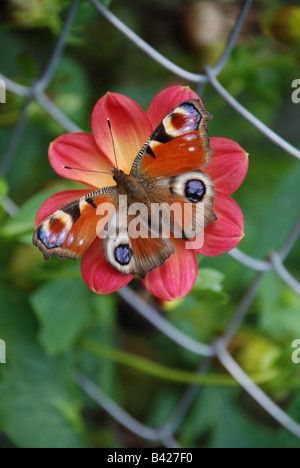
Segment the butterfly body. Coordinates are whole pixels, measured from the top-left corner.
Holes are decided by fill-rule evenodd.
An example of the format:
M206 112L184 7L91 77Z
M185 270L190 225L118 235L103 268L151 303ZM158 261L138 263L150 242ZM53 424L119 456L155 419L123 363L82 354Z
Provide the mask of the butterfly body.
M174 252L172 237L179 237L185 240L191 239L200 234L209 223L217 220L213 209L215 193L214 186L209 176L200 169L209 164L212 154L207 133L207 122L211 117L197 100L192 99L182 103L166 116L144 145L134 160L130 173L126 173L116 167L112 167L112 177L117 185L100 189L64 207L46 219L35 231L33 242L41 249L47 259L54 254L75 259L84 253L94 241L98 233L99 211L108 202L114 208L105 226L106 235L103 239L105 256L110 265L124 274L136 273L143 278L152 270L162 265ZM123 205L126 200L126 211L125 215ZM167 237L168 226L170 231Z
M150 179L140 177L138 178L132 174L126 174L125 172L114 167L112 170L113 178L117 184L116 189L119 195L127 195L130 199L130 204L133 203L142 201L146 202L151 194L155 188L155 184L152 183Z

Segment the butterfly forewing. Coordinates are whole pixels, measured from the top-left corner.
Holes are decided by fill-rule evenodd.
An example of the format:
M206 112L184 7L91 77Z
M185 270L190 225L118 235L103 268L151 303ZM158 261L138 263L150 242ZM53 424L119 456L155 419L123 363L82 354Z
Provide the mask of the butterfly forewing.
M41 223L34 233L33 242L43 253L45 258L48 259L53 255L75 259L79 258L88 249L95 239L97 235L97 224L101 221L101 217L97 215L97 209L100 204L107 203L114 205L117 210L117 193L115 187L108 187L108 188L96 191L67 205L54 213Z
M132 173L137 176L144 173L150 177L154 178L163 177L170 177L202 168L209 164L212 156L212 149L210 145L208 136L207 123L212 117L202 106L199 100L192 99L182 103L166 116L161 123L153 133L136 158L132 168Z

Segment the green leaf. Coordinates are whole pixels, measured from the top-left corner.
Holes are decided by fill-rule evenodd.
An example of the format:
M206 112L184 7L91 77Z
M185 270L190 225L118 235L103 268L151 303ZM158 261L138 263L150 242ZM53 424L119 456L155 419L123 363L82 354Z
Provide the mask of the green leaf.
M56 184L50 189L46 189L37 193L24 202L15 216L7 219L0 227L0 237L17 239L27 244L32 244L32 237L34 230L36 216L40 207L48 198L54 194L64 190L68 190L80 188L76 183L65 181L67 182L60 182Z
M223 290L223 283L225 278L222 272L209 268L200 268L198 274L197 280L192 291L192 295L199 300L203 302L210 303L226 304L228 302L229 298L228 294Z
M295 337L300 337L300 316L299 312L300 308L300 299L294 291L287 287L277 275L276 273L270 272L265 277L260 288L258 296L261 311L259 324L261 329L262 330L275 338L280 339L280 341L291 343Z
M173 413L175 408L177 407L180 396L172 387L168 386L168 387L161 390L157 395L153 394L151 401L149 404L147 423L148 426L153 427L159 427L164 425L166 421L168 421L170 417Z
M8 184L4 177L0 175L0 220L5 217L6 213L5 208L5 201L4 197L8 194L9 189Z
M90 301L92 294L81 279L61 279L45 285L31 296L31 303L41 326L39 337L40 341L47 353L53 356L62 354L70 350L83 328L90 319L91 301Z
M9 190L7 181L5 180L3 176L0 175L0 197L4 196L8 194L8 190Z
M223 273L213 269L209 268L201 268L199 270L197 280L194 287L197 291L204 290L208 290L216 292L220 292L223 288L222 284L225 278Z
M10 291L7 287L0 285L1 302L0 315L0 337L5 340L7 348L7 364L1 366L0 399L0 428L15 445L22 448L77 448L84 447L83 432L83 424L79 412L78 402L74 397L75 386L72 379L72 367L68 359L55 359L47 357L36 341L36 323L28 304L14 291Z
M109 5L110 5L112 0L100 0L103 5L107 7L109 7Z
M270 447L274 447L274 439L272 431L267 427L257 422L244 412L237 402L239 392L235 389L211 387L205 387L201 391L187 417L184 422L180 439L181 444L188 446L196 444L200 437L207 435L208 439L208 446L215 448L249 448Z
M90 88L85 69L77 61L70 57L63 55L60 61L54 78L49 87L48 91L51 95L52 102L67 116L84 130L90 130L87 124L89 117L87 114L88 105L90 100ZM63 129L60 124L53 119L49 119L48 115L39 103L34 102L30 108L31 115L35 121L43 124L46 130L55 133L61 133Z
M0 236L7 238L17 238L29 233L33 234L35 223L35 219L38 211L43 202L48 198L55 193L59 191L57 187L52 189L46 190L38 193L33 196L22 205L16 216L8 219L0 228Z
M288 431L283 428L279 430L276 442L276 446L282 448L300 448L300 442L299 438L292 434ZM300 398L298 389L296 394L290 403L287 409L287 413L299 423L300 417L299 419L300 409Z
M211 447L214 448L274 448L274 436L272 430L251 418L251 416L244 413L237 403L235 393L227 389L221 392L215 389L218 394L218 398L217 402L218 412L215 412L215 425L212 436Z

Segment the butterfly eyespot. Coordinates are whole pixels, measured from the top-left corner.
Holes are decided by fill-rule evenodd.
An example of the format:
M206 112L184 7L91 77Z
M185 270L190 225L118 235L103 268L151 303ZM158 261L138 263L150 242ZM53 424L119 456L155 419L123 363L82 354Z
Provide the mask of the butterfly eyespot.
M57 248L62 246L66 239L68 232L62 227L58 224L58 229L56 230L51 229L50 225L49 223L46 229L44 229L42 225L38 231L38 237L42 243L43 243L46 248L51 249Z
M197 203L201 201L203 198L206 192L206 188L202 181L195 179L186 182L185 190L185 194L189 201L193 203Z
M175 113L171 115L171 125L173 126L174 130L177 130L183 127L181 126L184 126L185 122L185 118L184 114L180 113Z
M133 253L129 245L130 244L122 244L118 246L117 246L114 253L115 253L115 258L117 262L121 265L127 265L129 264Z
M198 110L192 105L191 104L187 104L183 106L182 107L186 113L187 116L189 116L188 121L198 127L202 117Z

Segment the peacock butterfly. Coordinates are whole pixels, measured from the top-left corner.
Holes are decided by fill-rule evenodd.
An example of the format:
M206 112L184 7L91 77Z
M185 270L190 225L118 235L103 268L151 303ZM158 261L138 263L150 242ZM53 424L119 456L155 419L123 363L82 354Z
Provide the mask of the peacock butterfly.
M105 257L111 266L124 274L136 273L143 278L152 270L162 265L174 252L172 236L188 240L200 234L209 223L217 220L213 207L216 194L212 180L202 169L209 164L212 156L212 150L208 136L207 123L211 116L196 98L181 103L166 116L151 135L134 160L130 174L118 169L117 164L111 170L116 185L99 189L82 198L78 199L57 211L41 223L34 233L33 242L43 253L47 260L53 255L77 259L91 246L97 235L103 236ZM140 236L133 235L128 224L135 219L134 215L120 216L122 201L125 197L129 208L136 204L142 204L146 209L138 219ZM113 210L104 218L104 212L107 206L112 206ZM167 212L167 208L175 204L181 209ZM167 222L171 220L169 237L165 235ZM188 211L188 216L182 216Z

